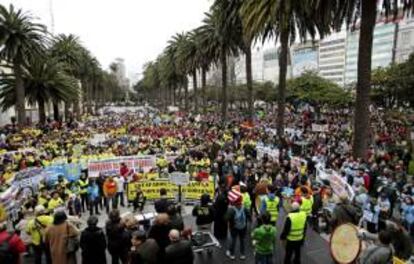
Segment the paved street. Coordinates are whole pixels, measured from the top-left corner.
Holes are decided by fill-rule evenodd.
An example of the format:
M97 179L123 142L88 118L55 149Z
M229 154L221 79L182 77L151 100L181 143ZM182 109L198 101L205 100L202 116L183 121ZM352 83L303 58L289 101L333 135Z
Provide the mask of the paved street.
M306 242L302 251L302 264L327 264L334 263L329 253L328 242L312 230L308 229ZM236 247L236 260L231 260L225 255L226 247L225 243L223 243L222 247L214 249L212 255L208 255L207 252L197 253L195 264L228 263L254 263L253 249L251 243L249 243L250 239L250 234L246 240L246 260L243 261L238 258L238 247ZM191 214L192 206L185 206L184 221L187 226L192 226L195 231L195 225L194 220ZM279 240L278 241L276 247L275 264L279 264L283 263L284 251ZM103 227L107 218L106 214L104 213L99 216L99 226ZM278 226L278 236L281 231L283 223L283 219L280 219ZM153 211L153 205L147 205L144 211L149 212ZM32 264L33 260L29 258L24 263ZM128 212L127 208L121 208L121 213ZM107 258L108 263L110 263L110 256L108 253ZM86 220L89 214L87 214L82 218Z

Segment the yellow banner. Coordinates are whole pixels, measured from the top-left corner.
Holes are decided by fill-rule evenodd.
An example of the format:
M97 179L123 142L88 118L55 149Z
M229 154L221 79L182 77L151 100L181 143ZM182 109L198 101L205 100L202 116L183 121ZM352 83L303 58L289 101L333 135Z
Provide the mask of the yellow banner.
M393 264L406 264L406 262L396 257L393 257Z
M130 201L134 200L138 189L141 189L145 197L149 200L160 199L160 189L165 188L167 191L167 198L174 198L178 193L178 186L166 180L156 180L154 181L142 181L128 184L128 189L127 194L129 202ZM186 186L182 186L182 194L184 199L189 200L199 200L202 194L208 193L212 199L214 195L214 182L200 182L192 181Z

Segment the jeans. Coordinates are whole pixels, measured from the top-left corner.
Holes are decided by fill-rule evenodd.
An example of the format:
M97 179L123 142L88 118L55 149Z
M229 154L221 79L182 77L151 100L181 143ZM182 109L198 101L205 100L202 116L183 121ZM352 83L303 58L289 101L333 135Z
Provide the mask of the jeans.
M93 210L95 207L95 214L99 214L98 205L99 201L98 200L99 198L95 199L93 199L89 200L89 207L90 215L93 215Z
M88 210L88 194L86 193L82 193L80 194L81 198L81 211L84 212L86 211L84 210Z
M255 263L258 264L273 264L273 254L261 255L263 254L256 253L255 258Z
M230 251L231 255L234 255L235 251L237 237L239 237L240 245L240 254L243 255L245 254L245 246L244 241L246 234L246 228L240 230L235 228L234 228L230 230L231 240L229 251Z
M119 202L122 207L124 207L125 206L124 201L124 192L118 192L116 195L116 203L118 206Z
M112 204L112 209L117 209L116 197L106 197L105 200L106 203L105 204L107 213L109 213L110 205L111 202Z
M301 249L303 242L304 241L286 241L286 253L284 261L284 264L290 264L292 259L292 255L294 255L294 258L293 263L296 264L300 264L301 262Z

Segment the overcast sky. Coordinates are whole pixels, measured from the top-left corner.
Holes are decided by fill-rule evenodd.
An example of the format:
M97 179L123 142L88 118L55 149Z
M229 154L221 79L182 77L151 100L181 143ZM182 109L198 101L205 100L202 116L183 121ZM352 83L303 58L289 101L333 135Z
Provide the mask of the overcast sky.
M12 3L17 7L30 12L50 29L51 25L50 1L52 1L54 18L54 33L71 33L79 36L82 42L99 60L105 70L115 58L120 57L126 60L127 72L130 78L136 80L136 73L142 72L142 64L154 59L162 51L170 37L177 32L190 30L200 25L206 11L208 10L212 0L0 0L1 4L8 5Z

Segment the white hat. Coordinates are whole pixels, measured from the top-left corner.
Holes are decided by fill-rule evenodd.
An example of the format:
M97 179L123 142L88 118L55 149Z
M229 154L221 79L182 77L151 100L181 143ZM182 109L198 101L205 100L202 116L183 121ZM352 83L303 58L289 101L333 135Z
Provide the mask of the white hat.
M291 207L293 211L301 209L300 208L300 206L298 202L293 202L291 205Z
M40 214L44 213L46 209L45 208L43 205L37 205L35 208L35 214Z

